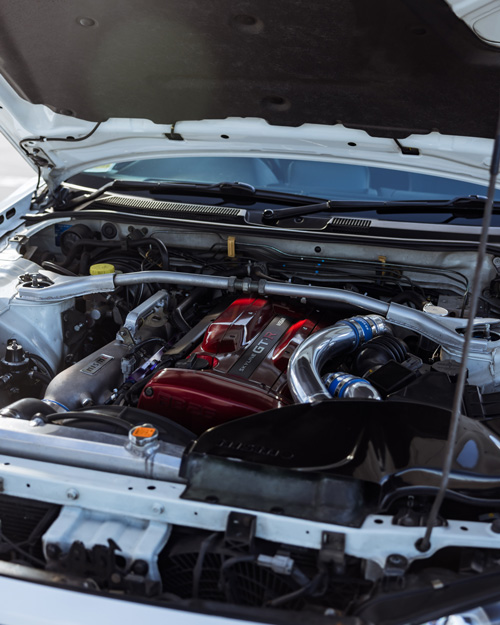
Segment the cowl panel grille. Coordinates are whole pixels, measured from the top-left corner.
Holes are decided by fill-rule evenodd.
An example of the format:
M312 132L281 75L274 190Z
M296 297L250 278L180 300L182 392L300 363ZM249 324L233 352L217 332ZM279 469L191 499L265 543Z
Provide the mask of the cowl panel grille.
M99 199L99 204L104 204L118 207L139 209L184 214L188 213L220 216L227 217L238 217L242 211L238 208L200 205L184 203L172 202L132 197L112 196Z

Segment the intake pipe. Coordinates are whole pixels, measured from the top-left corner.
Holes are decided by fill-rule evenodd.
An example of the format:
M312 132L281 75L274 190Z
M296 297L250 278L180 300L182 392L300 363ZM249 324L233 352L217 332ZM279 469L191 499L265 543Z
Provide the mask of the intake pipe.
M314 403L333 398L332 394L328 391L321 377L321 371L326 362L333 357L343 354L348 354L376 336L392 332L385 319L377 314L376 315L358 316L338 322L333 326L312 335L301 344L294 352L289 362L287 375L290 391L296 403ZM340 396L381 399L378 393L367 381L356 378L358 384L349 384L350 391Z

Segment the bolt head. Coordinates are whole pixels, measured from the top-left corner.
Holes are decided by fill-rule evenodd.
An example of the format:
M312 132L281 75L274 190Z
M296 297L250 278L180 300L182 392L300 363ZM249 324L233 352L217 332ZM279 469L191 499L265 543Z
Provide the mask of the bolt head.
M417 520L413 517L409 515L407 515L401 519L401 525L404 526L410 527L415 526L418 524Z
M165 511L164 506L159 503L154 503L152 509L155 514L161 514Z
M407 561L405 557L398 554L390 554L387 559L390 564L394 566L401 566L406 565Z
M56 559L60 557L61 551L60 547L56 544L52 543L49 543L46 547L46 553L49 559Z
M133 563L132 568L133 572L137 575L144 576L148 573L149 567L148 563L144 560L137 560Z
M66 491L66 495L68 499L72 500L76 500L79 498L79 494L78 490L74 488L71 488Z

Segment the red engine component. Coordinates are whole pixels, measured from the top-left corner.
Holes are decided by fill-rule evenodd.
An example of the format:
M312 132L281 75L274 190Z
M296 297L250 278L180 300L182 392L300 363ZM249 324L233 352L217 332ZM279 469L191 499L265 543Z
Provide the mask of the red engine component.
M311 314L306 319L288 306L275 304L265 299L246 298L234 301L207 329L203 341L183 364L186 368L164 369L154 376L145 387L139 401L139 407L168 417L197 433L235 418L278 407L291 402L286 383L286 371L289 359L295 348L317 328L317 323Z

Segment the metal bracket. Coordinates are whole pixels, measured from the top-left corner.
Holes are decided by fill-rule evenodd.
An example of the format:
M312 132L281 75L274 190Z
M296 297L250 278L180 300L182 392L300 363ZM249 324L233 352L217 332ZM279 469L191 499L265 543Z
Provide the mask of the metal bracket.
M338 573L343 572L345 565L345 557L346 535L342 533L324 531L322 534L321 547L319 554L319 564L332 564Z
M255 534L257 517L254 515L236 512L232 512L228 515L225 536L225 544L230 548L239 552L248 552L252 550Z
M170 536L172 526L164 522L134 519L101 513L93 510L65 505L60 512L58 517L42 537L44 552L52 570L66 570L72 575L88 575L90 571L107 580L116 571L115 558L117 550L124 561L122 573L129 572L157 582L161 579L157 562L158 557ZM111 538L115 536L117 542Z
M384 575L388 577L400 577L404 575L409 564L407 558L399 554L391 554L386 558L386 563L384 569Z
M179 141L183 141L184 139L180 133L175 132L175 127L177 122L174 122L171 126L170 132L169 133L165 133L165 136L170 140Z
M404 556L399 554L391 554L387 557L384 569L384 587L387 591L391 588L395 589L404 587L404 577L409 565L408 559Z
M168 293L164 290L160 290L130 312L126 318L123 326L118 333L117 339L127 343L134 344L138 338L138 332L149 316L155 315L167 305L169 297Z
M27 155L31 160L37 167L43 168L47 167L51 169L55 167L53 162L42 149L38 147L38 141L21 141L21 146Z
M401 154L406 155L418 156L420 153L419 149L413 147L403 146L397 138L394 138L394 140L401 152Z

